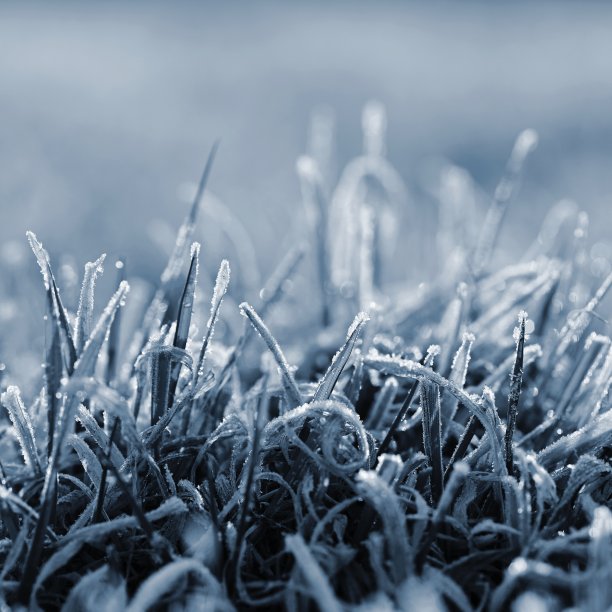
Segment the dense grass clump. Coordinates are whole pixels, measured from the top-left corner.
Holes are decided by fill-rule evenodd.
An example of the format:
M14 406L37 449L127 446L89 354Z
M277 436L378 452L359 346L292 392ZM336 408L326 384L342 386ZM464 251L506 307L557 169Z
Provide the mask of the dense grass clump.
M194 201L157 288L151 297L131 291L120 263L116 291L97 318L94 302L96 278L102 273L104 257L86 265L80 298L63 301L47 252L34 233L27 236L41 269L47 309L41 392L12 386L10 367L3 379L0 505L1 598L5 606L68 610L169 609L411 610L608 609L612 604L612 420L608 392L612 376L612 346L600 308L612 281L609 261L591 257L585 245L585 216L566 203L553 209L531 249L505 267L490 269L503 218L537 136L529 130L520 134L486 215L479 215L465 172L452 167L442 174L439 233L428 241L437 246L440 273L417 287L384 281L387 268L411 265L389 256L404 190L398 174L384 157L385 116L379 105L369 105L364 113L364 153L348 165L333 189L329 170L330 128L324 117L316 120L310 154L297 162L309 231L278 267L255 300L230 281L230 263L222 261L213 287L197 293L201 248L194 240L198 212L216 151L212 151ZM290 288L303 290L300 307L286 300Z

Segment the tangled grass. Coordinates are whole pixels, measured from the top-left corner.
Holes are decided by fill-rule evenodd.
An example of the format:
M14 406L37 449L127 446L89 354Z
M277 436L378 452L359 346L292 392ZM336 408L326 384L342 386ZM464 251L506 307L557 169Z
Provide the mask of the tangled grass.
M212 150L196 196L155 294L145 301L140 295L138 317L122 318L122 306L131 299L120 265L118 288L94 324L95 285L104 257L86 265L79 302L64 305L46 250L33 233L27 235L42 273L47 306L43 389L26 405L17 386L3 384L0 505L1 594L4 606L70 610L165 609L413 610L608 609L612 604L612 465L612 415L608 395L612 374L612 344L598 311L612 281L607 260L591 258L585 243L585 216L566 204L553 208L532 248L512 264L492 271L489 265L506 210L519 183L524 161L537 140L532 130L521 133L482 224L464 173L454 168L443 174L437 247L443 270L427 285L391 287L382 280L397 223L394 208L404 195L401 180L384 156L385 113L374 104L364 111L364 154L347 166L333 191L324 165L329 161L329 125L316 121L313 154L297 162L307 214L309 250L300 244L288 254L262 290L255 306L233 302L228 261L221 262L202 332L197 327L205 309L196 299L200 246L193 242L197 215L217 148ZM291 280L309 259L317 275L304 298L310 321L293 320L296 333L285 333L287 357L273 332L279 313L298 318L283 302ZM237 309L246 317L242 329L215 339L214 332L223 309Z

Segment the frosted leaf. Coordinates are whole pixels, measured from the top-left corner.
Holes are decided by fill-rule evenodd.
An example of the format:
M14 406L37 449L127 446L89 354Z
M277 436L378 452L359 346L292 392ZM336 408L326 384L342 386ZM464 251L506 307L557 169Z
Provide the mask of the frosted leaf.
M50 266L49 257L41 242L37 238L35 234L31 231L27 231L26 236L35 255L44 281L45 288L49 291L51 282L50 275Z
M301 405L303 400L292 372L284 355L279 345L267 327L252 306L246 302L242 302L239 307L241 314L247 318L260 336L264 341L275 358L278 366L281 372L283 383L291 408Z
M216 313L218 313L219 308L228 288L230 280L230 269L229 262L224 259L221 263L215 282L211 304L210 317L206 326L210 328L213 323L216 319Z
M334 356L329 367L318 386L313 397L313 401L329 399L336 384L349 359L357 341L359 335L365 323L369 320L369 316L365 312L360 312L355 318L348 331L346 342Z
M29 467L39 474L43 472L38 456L32 424L28 413L21 399L19 389L15 386L9 386L0 398L1 402L7 410L16 433L25 463Z
M84 440L74 434L70 434L66 439L66 443L73 448L79 457L79 459L85 471L95 486L96 490L99 490L101 478L102 470L101 464L96 456Z
M94 297L95 285L98 275L103 273L103 265L107 254L102 254L96 261L86 263L75 324L74 335L74 341L77 352L79 356L91 332L94 306Z

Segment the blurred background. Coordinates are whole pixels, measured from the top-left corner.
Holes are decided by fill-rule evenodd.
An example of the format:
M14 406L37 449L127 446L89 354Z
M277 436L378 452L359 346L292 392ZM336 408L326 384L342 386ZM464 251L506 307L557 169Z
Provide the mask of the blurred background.
M242 223L254 246L253 262L266 274L292 241L301 198L294 162L306 149L309 118L313 109L325 105L336 113L337 169L362 150L361 114L364 103L374 98L386 105L389 125L387 155L407 184L410 197L401 238L425 249L434 230L437 203L432 196L431 172L443 159L466 168L487 195L493 192L518 131L530 126L540 133L540 145L528 162L523 187L509 214L501 244L519 251L533 239L547 208L562 197L574 200L590 214L593 241L609 234L612 197L612 4L600 2L220 2L58 2L41 4L4 1L0 6L0 236L5 262L26 255L25 229L35 230L52 254L71 253L79 267L102 252L127 258L129 266L151 280L157 278L213 141L222 140L209 188ZM220 230L219 215L203 215L198 233L207 255L232 256L230 245Z

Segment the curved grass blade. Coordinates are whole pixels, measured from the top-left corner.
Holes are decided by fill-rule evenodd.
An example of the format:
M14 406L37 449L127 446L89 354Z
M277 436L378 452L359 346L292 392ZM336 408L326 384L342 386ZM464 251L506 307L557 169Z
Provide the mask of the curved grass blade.
M377 452L377 458L378 458L387 451L393 439L393 437L411 406L419 386L419 382L418 380L413 383L401 407L393 421ZM423 356L419 363L424 366L432 364L434 357L437 353L437 347L429 347L427 354Z
M285 357L280 347L263 321L259 316L252 306L245 302L240 305L240 310L243 315L247 317L257 332L265 342L276 361L278 367L280 371L284 389L290 409L294 408L303 404L303 399L296 382Z

